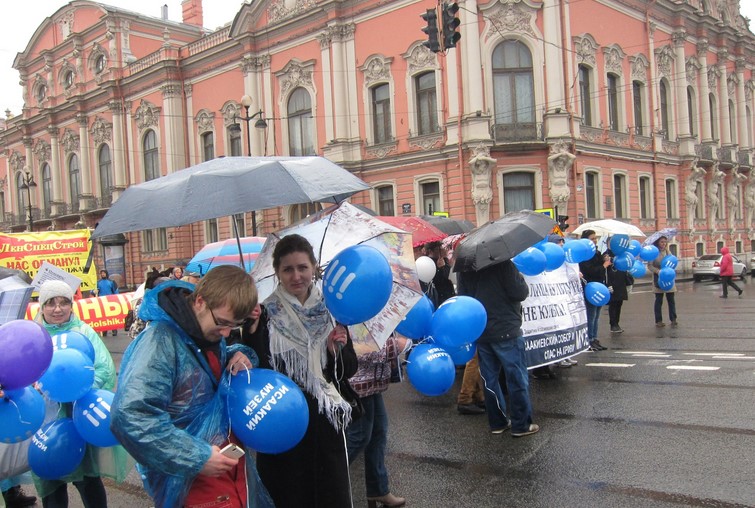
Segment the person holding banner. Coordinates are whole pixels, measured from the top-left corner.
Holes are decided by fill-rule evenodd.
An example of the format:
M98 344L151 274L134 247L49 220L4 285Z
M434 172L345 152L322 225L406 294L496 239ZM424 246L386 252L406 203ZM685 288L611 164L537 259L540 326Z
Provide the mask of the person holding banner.
M288 376L302 388L309 408L309 423L305 436L293 449L279 454L258 453L257 459L260 476L278 508L322 507L333 508L347 508L352 506L351 491L345 432L352 415L351 401L359 400L347 381L357 372L357 357L346 328L336 323L325 305L322 292L314 282L318 269L312 246L303 236L291 234L280 239L273 250L273 267L280 284L264 303L266 321L267 333L256 334L258 341L255 346L262 367L271 368Z
M196 287L183 281L166 282L145 293L138 315L150 324L128 347L123 357L120 380L111 411L111 431L140 464L146 489L158 507L175 507L220 506L219 499L225 499L222 505L232 507L273 507L272 502L260 481L251 459L226 457L219 450L230 442L242 446L230 430L227 396L220 388L228 383L229 376L253 367L257 359L252 349L241 345L226 347L224 336L241 325L257 303L257 292L251 276L238 266L226 265L215 268L204 277Z

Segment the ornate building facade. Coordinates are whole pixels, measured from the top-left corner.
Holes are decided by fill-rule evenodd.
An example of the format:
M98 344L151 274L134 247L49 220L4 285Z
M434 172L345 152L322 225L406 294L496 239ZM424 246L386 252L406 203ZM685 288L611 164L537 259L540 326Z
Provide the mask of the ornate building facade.
M0 194L2 230L19 232L27 228L28 194L22 184L30 175L38 184L30 195L35 230L92 227L127 187L215 157L245 155L322 155L344 166L373 186L351 199L384 215L415 215L443 211L479 224L513 210L555 208L573 225L602 217L632 222L648 233L667 226L680 230L671 245L686 267L694 257L715 251L725 244L740 253L755 251L755 190L753 116L755 105L755 39L735 0L620 0L569 2L562 0L464 0L460 2L461 39L457 47L435 55L425 47L420 14L437 4L430 0L265 0L242 5L230 24L211 32L202 28L202 0L184 0L182 24L141 15L87 0L73 0L46 19L15 60L25 104L21 115L7 119L0 135ZM173 228L131 233L126 247L127 281L140 282L147 268L184 261L205 243L230 236L234 219L244 234L252 234L251 214ZM318 205L301 205L257 212L258 234L268 233L311 212Z

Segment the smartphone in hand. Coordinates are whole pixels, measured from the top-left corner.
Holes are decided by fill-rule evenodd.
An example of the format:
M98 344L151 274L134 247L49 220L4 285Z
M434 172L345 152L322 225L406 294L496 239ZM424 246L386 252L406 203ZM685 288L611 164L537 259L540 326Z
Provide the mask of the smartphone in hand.
M238 459L244 456L245 452L243 449L232 443L230 443L224 447L220 451L220 453L226 456L234 459Z

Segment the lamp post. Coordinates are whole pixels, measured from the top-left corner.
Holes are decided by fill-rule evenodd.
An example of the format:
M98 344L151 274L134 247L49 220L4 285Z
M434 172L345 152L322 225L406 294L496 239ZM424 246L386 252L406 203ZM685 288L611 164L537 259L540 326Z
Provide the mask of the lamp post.
M253 126L258 129L264 129L268 126L261 109L250 116L249 111L253 101L249 95L244 95L241 99L241 104L245 109L246 116L235 116L234 120L238 119L246 122L246 133L247 155L252 157L251 148L251 135L249 123L255 118L257 119ZM252 214L252 232L253 236L257 236L257 230L256 213L253 209ZM237 121L229 126L229 129L238 132L241 128Z
M33 225L34 227L32 208L31 193L31 189L37 187L37 185L32 176L30 171L26 170L20 188L27 190L27 207L28 211L29 231L33 233Z

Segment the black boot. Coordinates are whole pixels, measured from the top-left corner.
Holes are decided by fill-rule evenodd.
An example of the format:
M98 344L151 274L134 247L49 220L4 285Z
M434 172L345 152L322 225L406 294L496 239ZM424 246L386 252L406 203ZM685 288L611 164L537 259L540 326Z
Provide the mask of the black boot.
M29 496L25 494L21 487L17 485L2 493L5 502L8 508L26 507L35 505L37 498L33 496Z

